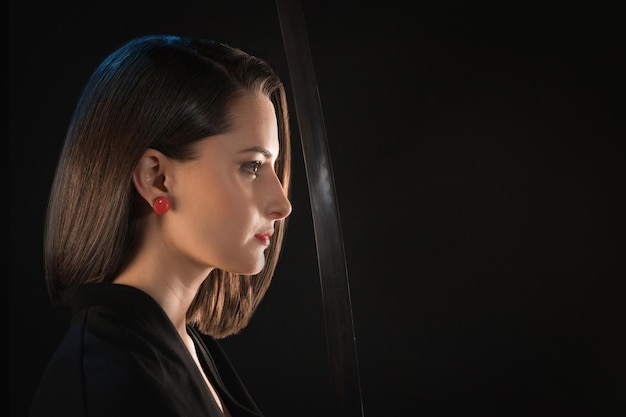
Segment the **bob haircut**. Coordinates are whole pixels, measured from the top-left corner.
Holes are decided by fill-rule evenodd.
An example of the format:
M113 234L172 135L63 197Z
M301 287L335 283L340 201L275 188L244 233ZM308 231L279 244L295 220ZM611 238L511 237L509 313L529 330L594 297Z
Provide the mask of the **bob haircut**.
M175 160L190 160L195 158L193 145L201 139L227 132L231 129L230 113L235 99L250 93L264 94L272 102L276 113L281 154L274 167L285 191L289 193L291 152L287 101L283 83L267 63L236 48L214 41L166 35L149 35L133 39L116 50L97 67L84 86L71 119L54 177L49 198L44 236L45 273L49 296L55 306L65 304L72 288L79 285L112 282L132 251L137 232L136 221L145 210L132 182L133 171L144 151L152 147ZM187 313L187 323L196 326L200 332L220 339L239 332L246 326L269 286L279 257L286 226L286 218L276 222L274 238L266 252L266 265L260 273L253 276L236 274L216 269L209 274L201 286Z

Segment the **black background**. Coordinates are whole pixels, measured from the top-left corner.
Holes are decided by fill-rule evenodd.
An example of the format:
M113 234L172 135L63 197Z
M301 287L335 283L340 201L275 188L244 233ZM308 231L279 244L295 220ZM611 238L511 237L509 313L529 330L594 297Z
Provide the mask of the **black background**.
M325 1L303 1L331 154L351 289L365 416L626 416L625 265L625 182L623 90L623 26L618 9L604 2L407 2L350 3ZM49 305L44 284L42 258L42 228L47 197L62 140L81 87L100 60L130 37L157 32L215 38L267 59L283 77L291 95L288 72L275 4L271 1L107 1L34 3L11 0L9 8L10 94L8 164L8 238L10 338L10 409L13 416L23 416L44 367L63 333L67 316ZM273 285L246 331L223 342L234 364L267 417L334 416L313 229L296 119L292 110L295 144L293 207L286 247Z

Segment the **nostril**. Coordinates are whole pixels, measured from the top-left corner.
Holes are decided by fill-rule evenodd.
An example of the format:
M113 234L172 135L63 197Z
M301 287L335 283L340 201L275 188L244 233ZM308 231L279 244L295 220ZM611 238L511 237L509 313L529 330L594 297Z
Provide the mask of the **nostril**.
M279 219L285 217L281 212L279 212L275 211L275 212L270 213L270 215L272 218Z

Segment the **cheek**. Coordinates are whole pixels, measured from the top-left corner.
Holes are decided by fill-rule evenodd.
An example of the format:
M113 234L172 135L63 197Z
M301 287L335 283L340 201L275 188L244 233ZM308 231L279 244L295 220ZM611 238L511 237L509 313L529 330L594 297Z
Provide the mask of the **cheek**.
M224 195L232 186L227 178L220 173L219 169L213 169L209 166L206 167L197 167L178 173L175 178L176 182L172 186L172 193L176 204L176 208L183 212L200 213L206 210L212 209L212 206L223 204Z
M218 232L239 227L246 222L248 214L250 203L241 187L232 182L205 182L197 187L198 189L185 195L180 208L180 215L186 218L193 228L194 223L199 228L203 228L205 232Z
M180 217L180 221L186 224L186 227L202 229L202 233L222 233L222 229L240 228L246 221L252 202L251 189L245 185L232 167L226 167L213 163L197 169L187 171L176 177L177 181L173 188L173 202L175 211Z

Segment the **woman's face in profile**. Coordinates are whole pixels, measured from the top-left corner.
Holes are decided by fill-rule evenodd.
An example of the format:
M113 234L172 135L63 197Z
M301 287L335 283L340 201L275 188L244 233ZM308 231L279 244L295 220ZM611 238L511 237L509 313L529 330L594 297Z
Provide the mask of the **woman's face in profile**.
M203 139L196 144L197 158L190 161L174 162L170 179L172 208L167 214L167 227L168 239L179 254L182 262L189 262L203 268L214 267L230 272L245 274L257 274L265 265L264 252L270 243L275 221L287 217L291 211L291 204L274 169L280 151L279 146L277 122L273 105L267 97L260 95L246 95L236 101L232 111L233 129L227 133Z

